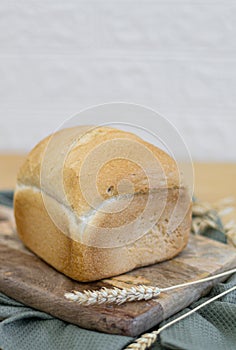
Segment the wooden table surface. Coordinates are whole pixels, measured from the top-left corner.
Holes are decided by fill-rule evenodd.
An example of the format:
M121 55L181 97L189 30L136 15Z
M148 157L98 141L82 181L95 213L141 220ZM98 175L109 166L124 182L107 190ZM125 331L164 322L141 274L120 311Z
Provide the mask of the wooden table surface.
M194 192L198 198L204 201L213 202L222 198L232 196L236 198L236 163L204 163L194 162L195 183L195 187ZM0 154L0 189L10 189L14 188L16 177L17 172L25 157L24 155L14 154Z

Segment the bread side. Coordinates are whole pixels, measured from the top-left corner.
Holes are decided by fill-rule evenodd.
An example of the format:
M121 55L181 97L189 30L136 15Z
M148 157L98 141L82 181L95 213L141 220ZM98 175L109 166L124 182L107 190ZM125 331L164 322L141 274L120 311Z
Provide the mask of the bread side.
M191 208L187 213L184 219L176 230L172 232L168 232L167 227L170 214L175 204L176 190L170 190L168 203L160 219L147 234L141 237L136 241L122 247L108 248L101 248L85 245L65 234L53 223L44 205L41 192L29 187L25 187L17 190L15 196L15 211L18 234L27 247L59 271L76 280L83 281L92 281L117 275L131 270L138 267L152 264L172 258L180 252L187 244L191 219ZM64 213L65 220L69 229L71 219L70 214L57 201L53 200L60 216ZM185 197L185 193L181 194Z

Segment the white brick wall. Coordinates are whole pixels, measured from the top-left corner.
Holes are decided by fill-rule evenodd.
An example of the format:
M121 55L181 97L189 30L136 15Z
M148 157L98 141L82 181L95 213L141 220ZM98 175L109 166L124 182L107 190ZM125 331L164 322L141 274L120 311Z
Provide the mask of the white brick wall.
M111 101L125 101L146 105L159 111L175 124L184 138L194 158L201 160L219 160L236 161L236 1L224 0L153 1L115 0L105 1L53 0L49 1L19 0L1 0L0 5L0 150L28 150L41 138L52 131L65 119L72 114L89 105Z

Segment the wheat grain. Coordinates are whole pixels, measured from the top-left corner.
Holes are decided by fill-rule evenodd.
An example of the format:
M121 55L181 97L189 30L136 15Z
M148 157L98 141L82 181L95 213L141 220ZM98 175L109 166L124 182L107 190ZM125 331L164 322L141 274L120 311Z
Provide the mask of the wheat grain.
M160 288L151 286L137 285L139 286L134 286L130 288L124 289L115 288L109 289L105 287L99 290L94 291L88 290L83 291L85 292L73 291L70 293L65 293L65 298L71 301L77 301L79 304L90 305L108 303L122 304L126 302L138 301L145 300L149 300L154 298L158 296L161 292Z

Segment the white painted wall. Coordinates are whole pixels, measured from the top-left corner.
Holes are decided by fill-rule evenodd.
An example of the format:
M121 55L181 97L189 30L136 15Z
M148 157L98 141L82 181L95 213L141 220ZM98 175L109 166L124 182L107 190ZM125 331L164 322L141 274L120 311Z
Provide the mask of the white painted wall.
M0 151L10 150L15 151L29 150L39 140L52 131L66 118L83 108L94 104L112 101L124 101L142 104L158 110L176 125L188 145L194 159L236 161L236 1L191 0L181 1L162 0L152 1L112 0L102 1L50 0L0 0Z

